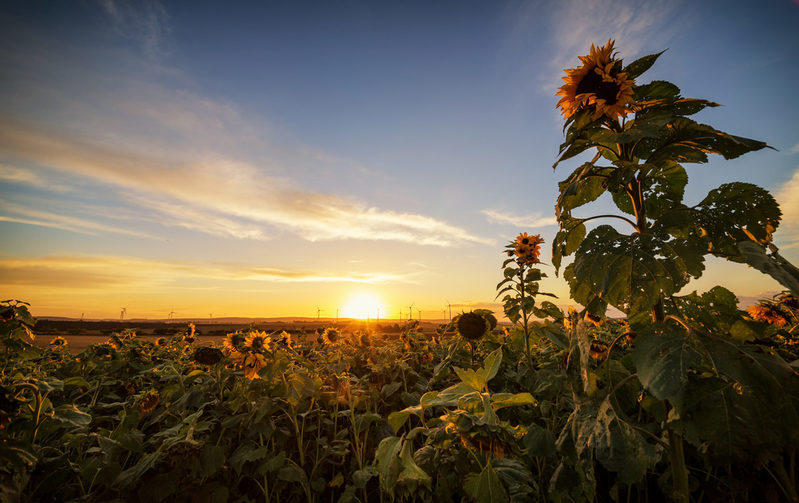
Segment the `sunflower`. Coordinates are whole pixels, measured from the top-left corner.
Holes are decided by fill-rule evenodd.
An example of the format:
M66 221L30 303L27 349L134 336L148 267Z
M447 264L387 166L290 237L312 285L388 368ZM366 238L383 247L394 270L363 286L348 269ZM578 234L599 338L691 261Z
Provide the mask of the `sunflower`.
M56 337L52 339L49 343L49 345L55 347L59 347L66 346L68 341L64 338L60 336L56 336Z
M754 319L763 322L780 327L787 325L787 318L778 310L770 306L759 304L750 306L747 309L748 314Z
M265 332L259 331L252 331L245 339L244 346L247 350L255 352L260 352L265 350L269 350L271 341L269 336Z
M329 328L323 332L322 337L325 342L329 344L335 344L339 341L341 333L337 329Z
M250 352L240 354L239 363L242 367L245 377L251 381L260 377L258 374L261 369L266 366L266 359L264 355L260 353Z
M140 413L145 414L152 412L155 409L159 402L159 396L158 392L154 390L150 390L139 402L137 407Z
M187 332L183 337L183 341L188 343L190 344L194 342L195 340L195 335L196 327L193 323L189 323Z
M242 349L246 339L246 337L243 333L239 332L233 332L226 335L223 343L223 347L226 351L231 353L240 351Z
M621 61L613 59L614 42L610 39L605 46L600 48L592 44L589 55L579 57L583 65L577 68L565 70L567 76L562 78L565 82L556 95L562 96L557 105L560 109L564 118L568 118L582 108L594 107L594 121L604 115L612 119L623 116L630 111L633 101L633 87L635 83L626 73L620 71Z
M603 359L607 354L609 347L605 342L598 340L593 340L590 345L589 355L592 359L597 360Z
M540 246L544 241L540 234L530 235L521 232L514 242L515 249L515 253L520 263L531 265L540 263Z
M217 348L205 346L194 349L193 357L196 362L206 365L213 365L217 363L221 360L223 355L222 351Z
M602 318L593 314L586 312L584 316L584 320L587 322L591 323L595 326L599 327L602 323Z

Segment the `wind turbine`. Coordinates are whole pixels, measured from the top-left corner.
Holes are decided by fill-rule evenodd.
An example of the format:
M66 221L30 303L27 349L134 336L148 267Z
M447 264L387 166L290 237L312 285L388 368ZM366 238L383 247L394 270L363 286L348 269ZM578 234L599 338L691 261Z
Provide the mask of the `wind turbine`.
M421 310L419 309L417 309L419 319L420 323L422 319L421 314Z
M121 309L120 316L120 321L123 321L125 316L127 312L127 308L126 307L122 307Z
M413 301L409 307L409 322L412 318L412 309L415 304Z
M172 309L168 315L168 321L172 321L174 317L175 313L176 314L173 309Z
M452 321L451 307L451 303L447 300L447 305L449 313L449 320Z
M320 318L320 315L321 311L320 307L318 305L316 306L317 312L317 320L321 319Z

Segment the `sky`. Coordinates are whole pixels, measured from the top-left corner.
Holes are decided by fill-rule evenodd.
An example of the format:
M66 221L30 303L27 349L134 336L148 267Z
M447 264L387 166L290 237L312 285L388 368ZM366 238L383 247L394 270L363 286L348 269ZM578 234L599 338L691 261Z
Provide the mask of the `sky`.
M619 1L599 0L459 2L236 2L86 0L70 2L2 2L0 12L0 297L31 302L33 315L114 319L125 306L127 317L323 316L372 313L379 318L413 317L439 318L481 306L501 310L495 299L505 245L523 231L545 237L542 290L556 294L560 305L570 304L567 284L550 265L557 185L579 161L551 168L564 134L555 94L564 74L590 46L613 39L624 61L669 49L639 81L666 79L680 86L683 96L713 100L725 106L703 111L696 119L732 134L763 140L773 147L728 162L716 156L707 164L688 166L687 204L696 204L712 188L730 181L752 182L774 193L784 214L774 241L788 260L799 263L799 103L794 92L799 78L799 4L796 0L730 1ZM684 289L705 291L721 283L745 302L783 290L777 282L743 265L708 259L705 275ZM608 209L602 199L579 216Z

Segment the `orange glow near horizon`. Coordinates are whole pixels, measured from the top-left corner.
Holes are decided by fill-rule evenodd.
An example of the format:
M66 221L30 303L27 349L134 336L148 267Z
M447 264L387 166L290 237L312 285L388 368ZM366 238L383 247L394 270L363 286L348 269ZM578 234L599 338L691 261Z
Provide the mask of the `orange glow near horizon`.
M343 307L340 314L343 318L366 319L372 319L380 317L387 317L387 310L381 301L374 295L367 293L360 293L350 298Z

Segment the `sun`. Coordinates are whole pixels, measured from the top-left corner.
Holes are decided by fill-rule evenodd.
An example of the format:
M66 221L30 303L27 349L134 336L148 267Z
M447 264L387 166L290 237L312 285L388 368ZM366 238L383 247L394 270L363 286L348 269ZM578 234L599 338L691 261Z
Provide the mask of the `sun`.
M386 314L386 311L380 300L373 295L367 293L363 293L354 296L344 305L341 312L341 316L345 318L365 319L372 318L377 318Z

